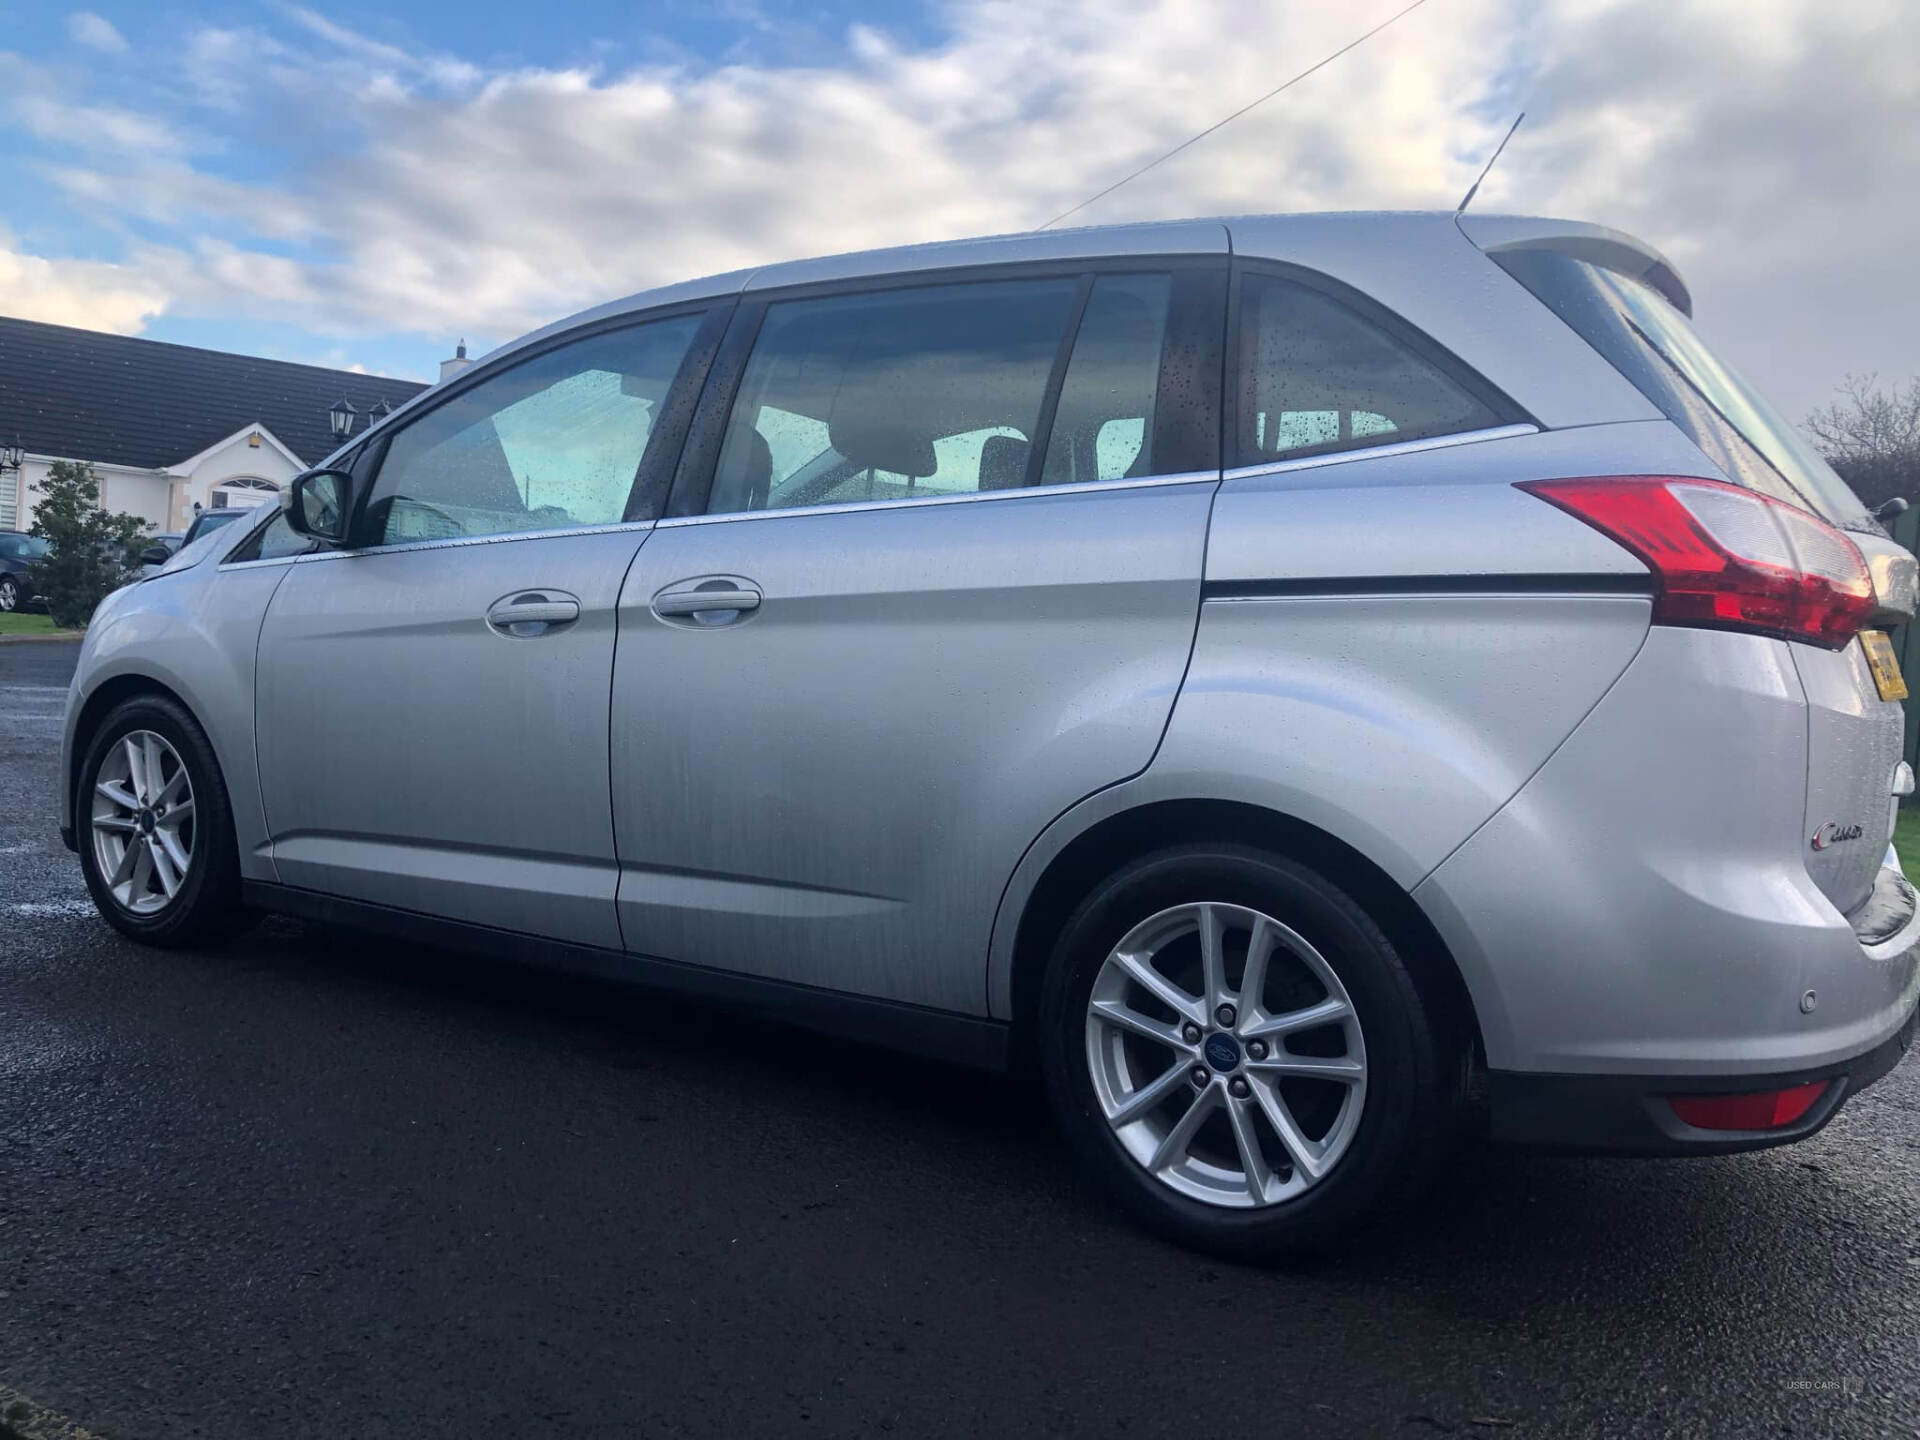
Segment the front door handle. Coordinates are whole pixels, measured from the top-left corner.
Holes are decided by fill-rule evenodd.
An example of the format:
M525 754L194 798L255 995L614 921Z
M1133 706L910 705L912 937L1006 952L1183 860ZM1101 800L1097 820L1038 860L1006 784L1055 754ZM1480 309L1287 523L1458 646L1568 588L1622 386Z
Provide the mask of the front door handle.
M514 638L533 638L573 623L580 617L580 606L578 600L564 592L544 591L523 591L496 601L487 611L487 622L496 632Z
M752 614L761 604L762 594L751 582L736 576L714 576L691 581L678 582L654 596L650 606L657 617L671 623L710 627L732 624Z

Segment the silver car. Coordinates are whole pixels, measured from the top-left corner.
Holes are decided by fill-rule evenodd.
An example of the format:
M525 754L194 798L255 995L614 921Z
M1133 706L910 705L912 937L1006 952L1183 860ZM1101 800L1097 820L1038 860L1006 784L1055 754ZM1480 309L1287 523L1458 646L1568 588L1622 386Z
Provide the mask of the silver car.
M272 910L630 979L951 1061L1032 1072L1086 1174L1139 1220L1188 1244L1247 1259L1318 1247L1419 1183L1466 1124L1510 1142L1643 1154L1709 1154L1802 1139L1898 1059L1914 1033L1920 917L1889 843L1903 764L1900 675L1883 631L1915 611L1916 569L1830 469L1697 336L1680 276L1645 244L1593 225L1494 216L1332 215L1200 221L1008 237L784 264L646 292L539 331L414 401L290 487L288 505L185 546L155 577L110 596L89 628L65 719L66 831L109 923L152 945L204 943Z

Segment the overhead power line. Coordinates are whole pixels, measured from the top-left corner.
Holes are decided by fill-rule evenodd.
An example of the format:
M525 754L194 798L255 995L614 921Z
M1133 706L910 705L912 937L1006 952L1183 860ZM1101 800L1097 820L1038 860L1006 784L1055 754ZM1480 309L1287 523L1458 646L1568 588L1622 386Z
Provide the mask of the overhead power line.
M1347 53L1425 4L1428 0L1414 0L1410 4L1363 34L1244 106L1194 135L1066 211L1054 217L1037 228L1043 230L1077 213L1273 98Z

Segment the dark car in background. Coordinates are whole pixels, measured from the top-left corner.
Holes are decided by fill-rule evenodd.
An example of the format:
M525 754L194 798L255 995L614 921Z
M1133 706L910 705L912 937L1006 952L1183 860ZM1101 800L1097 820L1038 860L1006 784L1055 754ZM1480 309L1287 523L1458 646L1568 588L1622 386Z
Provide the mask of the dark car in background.
M184 548L208 532L242 518L257 513L252 508L244 507L205 509L193 518L179 543L174 549Z
M143 578L157 574L173 556L196 540L242 517L255 513L250 507L205 509L194 517L185 532L171 532L154 535L138 554L138 571Z
M47 552L48 542L37 537L17 532L0 532L0 615L27 608L29 602L35 598L28 576L28 566Z

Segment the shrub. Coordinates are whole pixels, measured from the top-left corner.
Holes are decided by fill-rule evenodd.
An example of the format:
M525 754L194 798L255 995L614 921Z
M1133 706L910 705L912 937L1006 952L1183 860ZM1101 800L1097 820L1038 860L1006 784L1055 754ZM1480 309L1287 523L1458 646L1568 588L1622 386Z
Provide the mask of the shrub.
M145 522L135 515L106 512L99 507L99 483L89 463L55 460L40 487L40 498L30 533L49 541L48 553L28 567L31 586L44 600L55 625L66 629L85 625L104 596L127 582L134 571Z

